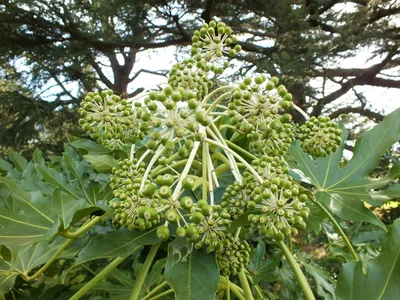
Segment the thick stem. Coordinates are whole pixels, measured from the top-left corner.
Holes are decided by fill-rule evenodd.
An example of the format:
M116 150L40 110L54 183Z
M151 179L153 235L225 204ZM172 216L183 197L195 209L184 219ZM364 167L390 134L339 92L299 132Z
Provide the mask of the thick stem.
M258 295L260 299L264 299L264 297L261 289L258 284L256 284L254 286L254 282L251 277L250 275L246 274L248 281L252 284L253 284Z
M220 279L220 281L223 285L228 286L229 286L229 289L236 295L238 299L243 300L247 300L244 296L243 297L244 293L242 289L234 283L230 282L229 278L224 276L221 276Z
M155 256L161 244L162 243L157 243L159 244L154 244L151 248L143 265L140 271L140 273L137 279L133 290L129 299L131 300L135 300L139 299L141 289Z
M227 300L230 300L231 299L230 294L230 282L231 281L227 280L226 285L226 292Z
M307 300L315 300L315 298L311 289L304 274L303 273L300 268L292 254L286 246L284 242L282 241L277 241L278 246L280 247L289 264L292 269L299 284L303 292L306 299Z
M76 293L68 300L77 300L88 293L94 286L102 280L113 270L127 258L125 257L118 257L115 259L106 267L91 280Z
M246 276L244 268L238 274L240 282L244 292L244 297L245 295L246 300L254 300L250 286Z
M336 231L342 238L347 248L356 262L360 259L359 258L357 254L351 244L351 243L342 229L338 223L335 219L325 207L319 202L314 199L313 204L314 202L325 215L326 215L333 225Z
M57 252L49 259L45 265L44 265L37 271L31 276L23 276L23 278L25 281L29 281L33 280L37 278L52 265L52 264L62 253L73 241L72 239L68 239Z

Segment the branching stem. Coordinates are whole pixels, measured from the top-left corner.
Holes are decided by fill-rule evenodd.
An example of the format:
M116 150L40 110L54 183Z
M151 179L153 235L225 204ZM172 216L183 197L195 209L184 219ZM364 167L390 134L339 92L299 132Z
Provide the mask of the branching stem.
M189 172L201 142L197 141L195 141L193 147L189 156L186 164L180 176L176 186L174 192L172 196L173 199L177 199L180 193L182 187L182 183L184 179L185 179Z
M263 180L260 176L249 163L248 163L239 155L228 147L210 139L206 138L205 137L204 141L217 146L230 153L231 154L238 160L254 175L257 180L261 183L263 182Z

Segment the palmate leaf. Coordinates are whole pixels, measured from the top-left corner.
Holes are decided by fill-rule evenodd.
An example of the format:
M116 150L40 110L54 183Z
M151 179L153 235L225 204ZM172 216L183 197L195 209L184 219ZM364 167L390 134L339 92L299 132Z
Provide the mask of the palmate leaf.
M363 270L363 266L362 262L350 262L345 264L339 276L336 290L337 300L352 300L374 299L379 300L392 300L399 299L400 291L400 219L397 219L393 224L391 229L382 244L382 251L378 257L367 264L366 270Z
M39 242L25 249L19 249L17 257L8 262L0 257L0 295L8 292L14 284L16 277L20 275L28 276L31 271L40 266L45 264L62 246L66 240L62 237L58 237L50 243L46 241ZM78 248L74 248L63 253L59 258L72 258L76 253Z
M5 203L0 203L0 243L8 247L14 254L20 247L30 245L36 242L41 241L55 234L58 230L60 224L58 218L40 192L22 192L19 188L13 181L0 177L0 185L3 185L8 191L12 206Z
M397 178L400 174L400 163L396 163L391 169L385 177L377 179L368 178L368 176L375 168L384 152L400 139L400 108L385 117L381 123L361 136L357 141L353 153L353 157L343 168L339 167L343 156L344 144L333 155L313 160L310 156L303 152L298 141L294 142L290 148L289 153L292 157L291 167L300 170L302 174L316 189L316 200L324 203L335 214L344 219L350 219L356 221L365 221L377 225L384 229L387 229L372 212L365 207L362 200L372 205L381 205L387 201L389 197L383 197L375 192L371 192L372 189L378 189L386 186L392 179ZM347 135L343 133L343 141ZM390 195L398 198L400 195Z
M52 194L52 199L53 209L59 218L62 220L64 229L67 229L71 224L77 212L86 208L86 203L85 199L79 198L81 199L76 199L72 196L58 189L55 189ZM86 213L78 219L82 219L88 213L84 212Z
M215 255L207 253L203 251L192 250L191 244L181 239L177 239L169 244L168 251L168 257L165 269L165 277L168 283L175 293L175 300L203 300L214 299L219 286L219 271L215 257Z
M281 252L277 252L267 259L266 260L265 253L265 246L264 242L259 242L253 254L247 267L247 269L250 273L255 284L257 284L262 280L268 282L276 281L278 278L276 275L277 268L276 270L277 265L281 262L282 254Z

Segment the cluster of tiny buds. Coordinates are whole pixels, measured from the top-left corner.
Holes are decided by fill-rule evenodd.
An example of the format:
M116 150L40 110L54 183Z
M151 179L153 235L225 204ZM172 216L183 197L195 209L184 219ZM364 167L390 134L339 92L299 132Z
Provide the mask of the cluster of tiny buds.
M292 96L282 84L278 86L279 82L278 77L272 77L269 81L265 75L259 75L252 78L245 78L239 85L237 89L233 91L232 100L228 107L229 109L230 122L241 134L246 134L250 141L250 146L257 154L266 154L271 156L278 155L282 155L287 151L294 136L291 123L292 119L290 114L284 112L293 108Z
M217 250L216 256L218 265L220 270L223 275L228 276L234 276L238 274L249 263L250 253L251 250L249 244L244 240L238 239L240 238L235 239L231 234L227 234L225 238L220 245L221 245Z
M113 91L107 90L108 91L94 92L89 92L82 102L79 111L82 117L79 121L83 129L91 133L94 138L110 150L119 149L124 149L127 145L135 143L139 138L143 138L146 132L142 126L141 122L135 122L134 113L129 102L125 99L122 99L118 96L113 94Z
M305 124L300 127L300 132L297 137L301 140L301 146L305 152L312 156L319 157L324 157L333 153L337 150L342 140L341 135L342 131L337 126L334 122L331 121L329 117L320 116L319 118L311 117Z
M224 54L234 57L241 51L241 45L236 45L232 48L230 47L238 42L237 37L231 37L232 29L222 22L211 21L209 24L203 24L200 30L195 31L192 40L192 47L191 52L194 60L201 63L200 67L208 71L212 71L216 74L221 74L227 65L225 64L221 64L221 60L224 56Z
M249 263L250 247L247 242L231 235L232 225L240 217L247 218L247 228L259 233L263 238L281 241L305 228L310 209L305 206L309 198L307 192L289 176L289 168L283 158L297 134L289 112L294 106L292 96L276 77L261 75L246 78L235 87L224 87L209 94L212 84L210 73L221 74L229 65L226 57L234 57L241 49L236 38L231 36L232 29L223 23L211 21L195 31L192 41L191 57L173 66L169 75L169 84L160 90L147 93L134 101L123 99L109 91L87 94L80 107L81 118L79 122L95 139L103 144L110 150L125 150L132 145L129 159L121 160L110 176L110 184L114 197L110 204L114 211L113 226L143 231L157 226L156 235L162 241L167 241L172 236L186 239L196 249L204 248L209 254L215 252L221 273L226 276L235 275ZM297 135L305 152L315 156L325 156L335 152L341 141L341 130L327 117L313 117L298 129ZM249 152L258 158L251 162L243 172L235 164L223 136L218 127L220 122L232 133L248 142ZM214 163L213 154L220 150L227 163L221 159L231 170L237 180L228 186L220 199L208 198L207 187L211 193L219 184L215 169L219 167L220 162ZM139 139L145 147L138 150L135 144ZM198 190L203 188L201 197L194 197ZM215 103L210 103L213 96L218 97ZM229 99L227 106L223 101Z

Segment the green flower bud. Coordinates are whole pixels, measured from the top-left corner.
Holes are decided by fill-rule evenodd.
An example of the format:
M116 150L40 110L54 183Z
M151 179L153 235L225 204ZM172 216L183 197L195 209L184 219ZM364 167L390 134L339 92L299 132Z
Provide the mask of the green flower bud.
M162 225L157 228L156 234L158 238L162 241L169 239L170 233L170 231L168 227L164 225Z

